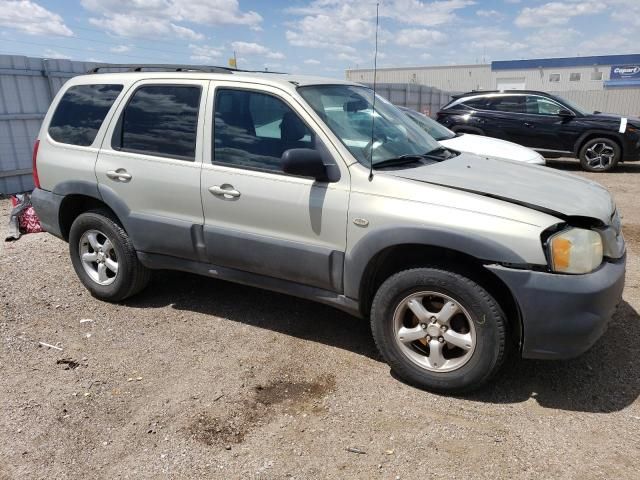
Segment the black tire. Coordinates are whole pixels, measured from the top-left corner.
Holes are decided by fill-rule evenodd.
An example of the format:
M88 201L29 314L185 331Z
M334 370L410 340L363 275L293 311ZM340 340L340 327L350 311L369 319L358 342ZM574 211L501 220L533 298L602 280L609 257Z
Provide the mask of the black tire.
M80 280L95 298L111 302L118 302L138 293L146 287L151 277L151 272L139 262L132 242L129 237L116 218L108 210L95 210L83 213L76 218L71 227L69 237L69 249L73 266ZM90 277L83 266L80 249L80 241L83 234L90 230L97 230L104 233L104 236L110 240L117 256L118 270L112 283L108 285L102 285Z
M604 137L589 139L581 148L579 154L579 158L582 169L592 172L607 172L613 170L621 159L622 151L618 143L612 139ZM598 145L603 145L607 154L599 158L604 158L603 162L599 160L594 149L598 149Z
M451 393L459 393L477 389L488 381L500 368L504 359L507 339L505 315L497 301L481 286L472 280L460 274L436 268L418 268L400 272L387 279L376 292L371 311L371 326L374 339L380 352L395 374L410 384L432 391ZM476 341L474 349L466 363L455 370L447 372L435 372L421 367L408 358L396 341L396 335L393 318L398 305L411 294L426 291L441 293L456 301L465 309L474 325Z

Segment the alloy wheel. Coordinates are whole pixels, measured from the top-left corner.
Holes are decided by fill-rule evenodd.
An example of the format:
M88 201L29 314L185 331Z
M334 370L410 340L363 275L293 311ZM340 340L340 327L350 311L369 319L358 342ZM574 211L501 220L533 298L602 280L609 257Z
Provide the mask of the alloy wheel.
M585 152L586 161L590 168L597 170L604 170L608 168L614 160L615 153L614 147L604 142L594 143L589 149L588 147Z
M92 280L100 285L109 285L115 281L118 273L118 260L116 252L112 243L104 233L98 230L92 229L83 233L79 242L79 253L84 270Z
M448 372L459 369L469 361L473 354L476 344L476 333L474 324L469 314L461 304L449 296L437 292L425 291L411 294L399 303L394 313L393 323L396 342L405 356L420 367L433 372Z

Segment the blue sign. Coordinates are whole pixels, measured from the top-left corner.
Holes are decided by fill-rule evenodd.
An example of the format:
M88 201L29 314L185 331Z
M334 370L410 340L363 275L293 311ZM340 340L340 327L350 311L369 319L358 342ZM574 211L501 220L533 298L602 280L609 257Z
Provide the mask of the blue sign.
M611 66L610 79L613 80L621 80L640 79L640 65L615 65Z

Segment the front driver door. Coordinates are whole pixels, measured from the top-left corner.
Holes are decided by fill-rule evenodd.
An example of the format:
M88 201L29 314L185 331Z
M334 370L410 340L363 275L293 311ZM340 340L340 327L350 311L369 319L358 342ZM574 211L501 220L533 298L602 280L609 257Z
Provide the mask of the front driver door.
M205 151L201 181L201 192L205 219L204 234L209 261L213 264L338 292L342 291L342 271L346 240L346 226L350 184L348 170L326 139L322 139L313 129L314 120L290 94L275 88L235 82L212 82L208 101L206 133L209 137ZM286 174L280 168L280 157L289 148L319 148L336 160L341 171L340 181L333 183L325 183Z

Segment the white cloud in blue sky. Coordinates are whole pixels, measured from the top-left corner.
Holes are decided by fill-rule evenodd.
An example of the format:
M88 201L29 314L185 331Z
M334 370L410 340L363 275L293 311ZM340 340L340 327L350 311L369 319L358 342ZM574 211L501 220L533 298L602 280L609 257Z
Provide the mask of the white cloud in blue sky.
M294 0L290 1L226 0L0 0L0 53L125 63L203 63L225 65L235 52L240 68L277 70L342 77L346 68L371 67L373 62L376 2L357 0ZM555 1L499 0L380 0L379 66L438 65L477 63L484 61L559 56L640 53L640 0L559 0Z

